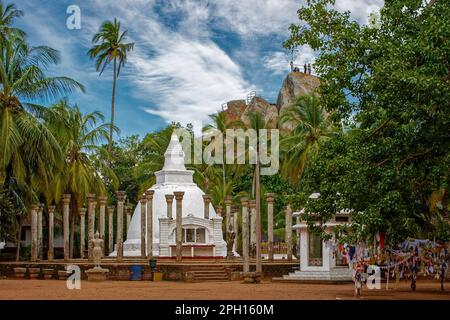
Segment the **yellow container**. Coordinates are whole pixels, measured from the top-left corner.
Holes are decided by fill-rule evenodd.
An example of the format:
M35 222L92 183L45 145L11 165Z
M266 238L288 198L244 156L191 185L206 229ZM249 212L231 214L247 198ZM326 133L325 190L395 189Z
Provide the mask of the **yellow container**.
M162 281L163 279L163 273L159 272L156 272L155 271L153 280L156 281Z

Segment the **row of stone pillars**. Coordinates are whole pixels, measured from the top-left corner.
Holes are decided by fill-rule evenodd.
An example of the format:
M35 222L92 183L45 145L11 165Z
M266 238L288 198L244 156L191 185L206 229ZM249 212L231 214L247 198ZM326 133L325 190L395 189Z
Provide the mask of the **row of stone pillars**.
M97 226L101 239L105 239L106 232L106 208L108 214L108 248L105 249L106 253L111 253L114 249L114 237L113 222L115 206L110 206L106 207L108 197L100 196L97 199L95 194L87 194L87 208L79 208L80 222L80 258L85 258L86 245L88 245L88 259L92 260L92 249L89 242L94 238L96 223L96 216L95 212L98 199L99 209L99 214ZM31 234L32 238L31 245L31 261L43 260L43 240L42 231L43 211L44 205L40 204L36 204L31 207ZM124 191L116 191L117 205L116 238L117 246L117 256L119 260L123 258L123 235L124 225L123 221L124 207L126 195ZM70 260L69 247L70 249L70 210L71 194L63 194L62 198L63 226L64 259L66 261ZM48 245L47 260L54 260L54 220L55 206L48 206ZM131 220L131 206L127 205L125 209L127 226L128 227ZM87 215L87 238L88 242L86 244L86 213Z
M255 251L257 230L256 229L256 201L245 198L241 198L242 217L242 253L244 260L244 272L248 272L250 256L255 256ZM266 196L267 207L268 253L268 260L274 260L274 206L275 194L271 193L267 193ZM230 231L235 232L234 249L236 252L239 233L238 220L238 209L232 206L232 198L228 196L225 199L226 224L227 238ZM292 211L290 205L285 207L285 241L287 245L287 260L292 260ZM217 215L221 215L222 211L222 207L217 205L216 210Z

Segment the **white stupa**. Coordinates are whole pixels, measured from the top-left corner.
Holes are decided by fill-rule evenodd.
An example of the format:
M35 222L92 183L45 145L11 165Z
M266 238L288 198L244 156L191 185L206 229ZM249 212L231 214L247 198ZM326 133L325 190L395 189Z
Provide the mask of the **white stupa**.
M182 203L183 257L226 257L226 244L223 239L222 226L222 217L217 216L213 206L209 204L209 219L204 219L204 201L202 197L205 193L193 182L194 171L186 169L184 162L184 152L176 134L172 134L170 143L164 155L165 161L162 170L155 172L156 182L149 190L154 190L153 203L153 256L166 257L175 257L176 209L176 200L174 199L172 210L172 219L167 218L167 204L165 195L172 194L177 191L183 191L184 195ZM124 256L141 256L141 232L140 203L135 208L127 233L127 239L124 243ZM116 255L115 251L110 255Z

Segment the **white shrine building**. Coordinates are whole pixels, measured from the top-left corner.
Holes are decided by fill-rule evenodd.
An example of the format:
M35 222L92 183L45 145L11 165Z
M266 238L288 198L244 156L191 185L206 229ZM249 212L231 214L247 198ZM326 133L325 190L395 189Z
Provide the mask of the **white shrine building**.
M333 282L346 281L350 281L352 274L347 262L346 264L341 255L337 252L333 252L327 242L318 235L308 229L308 224L300 217L306 212L302 211L292 213L294 218L295 216L298 222L292 227L297 233L300 263L299 269L282 277L286 280L315 281L329 281ZM342 210L334 215L332 219L323 225L326 233L332 234L335 226L346 224L350 222L349 210ZM315 192L309 198L316 198L321 195ZM314 215L312 212L308 214Z
M193 181L194 171L186 169L184 162L184 152L176 134L172 134L170 143L164 155L165 161L162 170L155 172L156 184L149 189L154 191L152 204L153 212L153 250L152 255L156 257L176 257L176 200L173 201L171 218L169 216L166 195L172 195L176 192L180 191L184 192L182 203L182 257L208 257L213 258L226 256L226 243L223 238L222 225L223 218L217 215L211 203L209 203L209 217L205 218L204 214L205 210L203 197L204 193ZM135 209L127 233L127 239L124 243L124 256L132 256L137 257L141 255L141 207L139 203ZM116 250L110 255L115 256Z

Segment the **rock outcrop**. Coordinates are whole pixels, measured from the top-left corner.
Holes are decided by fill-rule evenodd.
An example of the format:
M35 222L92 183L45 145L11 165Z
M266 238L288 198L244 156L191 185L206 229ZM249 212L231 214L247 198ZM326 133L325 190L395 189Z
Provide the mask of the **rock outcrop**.
M319 78L313 75L300 72L291 72L285 77L278 95L277 103L275 104L270 103L260 97L253 97L249 104L247 105L245 100L234 100L227 102L227 108L223 112L226 114L227 122L230 123L237 120L241 120L246 125L250 124L248 114L252 111L260 112L270 128L275 128L277 125L279 115L282 111L285 108L291 104L296 96L313 92L317 89L320 84ZM291 130L290 126L286 124L280 129L290 131Z
M313 75L308 74L300 72L290 72L284 80L282 86L278 95L277 103L277 107L280 112L292 103L294 98L299 95L311 93L315 91L319 87L320 83L319 78Z
M245 100L232 100L228 102L227 103L227 108L223 111L222 112L226 114L227 123L230 123L237 120L241 120L241 118L247 107L246 102Z
M278 110L276 105L271 104L262 98L258 97L254 97L249 104L241 117L242 122L247 126L248 126L250 122L249 115L250 112L256 112L261 114L263 119L266 123L268 128L276 128L278 119Z

